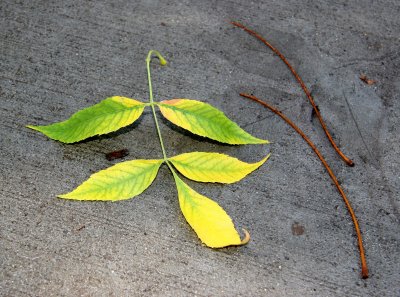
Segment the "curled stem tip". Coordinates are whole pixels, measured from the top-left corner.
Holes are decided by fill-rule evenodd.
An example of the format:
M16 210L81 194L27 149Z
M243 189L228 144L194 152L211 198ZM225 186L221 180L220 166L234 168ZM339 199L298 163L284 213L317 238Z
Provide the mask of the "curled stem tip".
M310 92L300 76L282 53L258 33L248 28L242 24L238 22L232 21L231 24L242 29L249 34L253 36L263 43L268 47L284 62L291 72L301 87L308 99L313 108L318 119L324 131L332 146L338 154L348 166L352 167L354 166L354 162L346 156L344 154L339 148L336 144L329 132L326 125Z
M260 99L255 96L243 93L240 93L240 96L250 99L262 105L270 110L279 116L299 134L307 143L313 150L323 164L336 187L342 197L351 218L357 235L357 239L358 243L360 260L361 264L361 275L363 279L368 278L368 270L363 244L361 231L358 222L357 218L353 209L345 193L341 187L336 177L325 159L315 145L304 133L301 129L297 126L287 117L280 111L276 108L270 105L264 101Z
M156 55L156 56L159 60L160 61L160 65L164 66L165 64L166 66L167 62L163 56L161 55L159 51L155 50L150 50L147 56L146 61L148 63L150 63L151 59L153 54Z

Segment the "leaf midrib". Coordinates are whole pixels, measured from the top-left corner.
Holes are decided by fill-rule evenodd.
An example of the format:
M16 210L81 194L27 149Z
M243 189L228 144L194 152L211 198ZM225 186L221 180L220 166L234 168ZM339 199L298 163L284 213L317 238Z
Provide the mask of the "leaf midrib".
M73 119L77 121L77 123L81 123L86 122L93 120L98 119L105 116L119 114L117 113L122 113L126 111L132 111L140 107L145 107L145 104L142 105L138 104L137 106L126 108L128 109L122 109L120 110L114 109L114 111L109 113L102 113L95 116L91 117L87 119L83 119L83 120L77 117L77 115L74 116L70 119L68 119L58 124L66 123L68 120L72 120Z
M155 167L160 166L163 160L159 160L159 162L151 164L153 166L140 167L145 169L144 170L137 174L131 175L130 172L123 170L119 170L118 168L118 171L126 173L130 174L122 178L113 178L113 182L111 183L105 183L103 187L97 183L93 184L97 189L94 189L90 191L86 191L83 193L89 193L96 192L100 189L101 191L108 190L111 188L120 186L127 183L131 180L136 177L140 177L143 179L148 176L150 172L154 171Z

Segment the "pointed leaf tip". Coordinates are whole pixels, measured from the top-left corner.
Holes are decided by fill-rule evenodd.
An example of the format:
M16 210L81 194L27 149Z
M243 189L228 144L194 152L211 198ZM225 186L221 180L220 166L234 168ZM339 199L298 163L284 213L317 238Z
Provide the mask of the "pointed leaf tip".
M260 139L253 136L239 127L236 123L232 121L221 111L209 104L200 101L189 99L173 99L163 101L157 104L164 117L176 125L185 129L195 134L215 140L223 143L234 144L265 144L270 143L266 140Z
M248 240L246 235L244 240L240 240L240 236L236 230L230 217L218 203L196 192L186 184L175 174L174 175L175 180L178 191L179 202L182 213L189 224L203 243L209 247L214 248L220 248L235 245L241 245L247 243L249 239Z
M114 96L105 99L99 103L81 110L72 115L70 118L64 121L44 126L38 126L28 125L27 127L40 132L52 139L60 141L64 143L74 143L88 138L93 136L110 133L131 124L138 119L144 110L145 104L136 100L119 96Z

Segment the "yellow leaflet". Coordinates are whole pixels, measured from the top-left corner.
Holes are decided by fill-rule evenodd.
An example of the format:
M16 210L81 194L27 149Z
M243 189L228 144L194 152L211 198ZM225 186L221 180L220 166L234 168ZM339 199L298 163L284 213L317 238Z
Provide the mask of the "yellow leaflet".
M28 125L27 127L41 132L50 138L66 143L71 143L80 141L93 136L109 133L131 124L140 117L146 105L143 103L133 99L119 96L114 96L105 99L97 104L81 110L72 115L70 118L64 121L44 126L34 126Z
M169 159L179 172L190 179L201 182L209 182L232 183L236 182L242 179L247 175L262 165L269 157L269 155L257 163L248 163L241 161L236 158L223 154L216 153L196 152L182 154Z
M163 161L164 160L133 160L119 163L104 170L102 170L94 174L87 180L70 193L59 195L60 198L80 200L95 200L114 201L128 199L140 194L151 185L157 174L159 168Z
M178 177L176 173L173 172L178 192L179 202L181 210L185 218L203 243L212 248L220 248L233 245L239 245L246 244L249 240L248 232L245 239L241 240L239 235L235 228L231 219L228 215L217 203L193 190Z
M268 141L257 138L251 135L242 129L234 122L227 118L224 113L207 103L189 99L175 99L159 102L158 105L163 116L173 123L193 133L201 136L210 138L217 141L230 144L259 144L268 143Z

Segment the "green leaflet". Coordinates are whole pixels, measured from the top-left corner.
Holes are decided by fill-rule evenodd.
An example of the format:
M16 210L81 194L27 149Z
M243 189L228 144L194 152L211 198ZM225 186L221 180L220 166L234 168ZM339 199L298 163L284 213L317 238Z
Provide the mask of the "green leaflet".
M105 99L97 104L79 111L72 115L68 120L44 126L34 126L28 125L27 127L41 132L50 138L66 143L71 143L80 141L93 136L109 133L115 131L132 123L139 118L143 111L146 104L129 98L117 96L113 96Z
M186 153L175 156L169 159L178 171L185 176L190 179L201 182L209 182L232 183L236 182L242 179L247 175L262 165L269 157L269 155L260 161L252 164L241 161L236 158L223 154L216 153L196 152L192 152L190 153Z
M93 174L89 179L84 182L74 190L72 192L57 196L61 198L79 200L93 200L114 201L128 199L140 194L151 185L157 174L159 168L163 161L164 160L134 160L119 163L106 169Z
M181 210L186 220L196 233L203 243L212 248L219 248L234 245L240 245L245 244L249 241L249 236L242 241L230 217L218 203L196 192L186 184L173 172L178 192L179 202Z
M194 100L188 99L174 99L163 101L157 104L159 107L163 116L173 123L195 134L213 139L223 143L234 144L259 144L268 143L268 141L257 138L251 135L242 129L235 123L226 117L225 114L209 104Z

